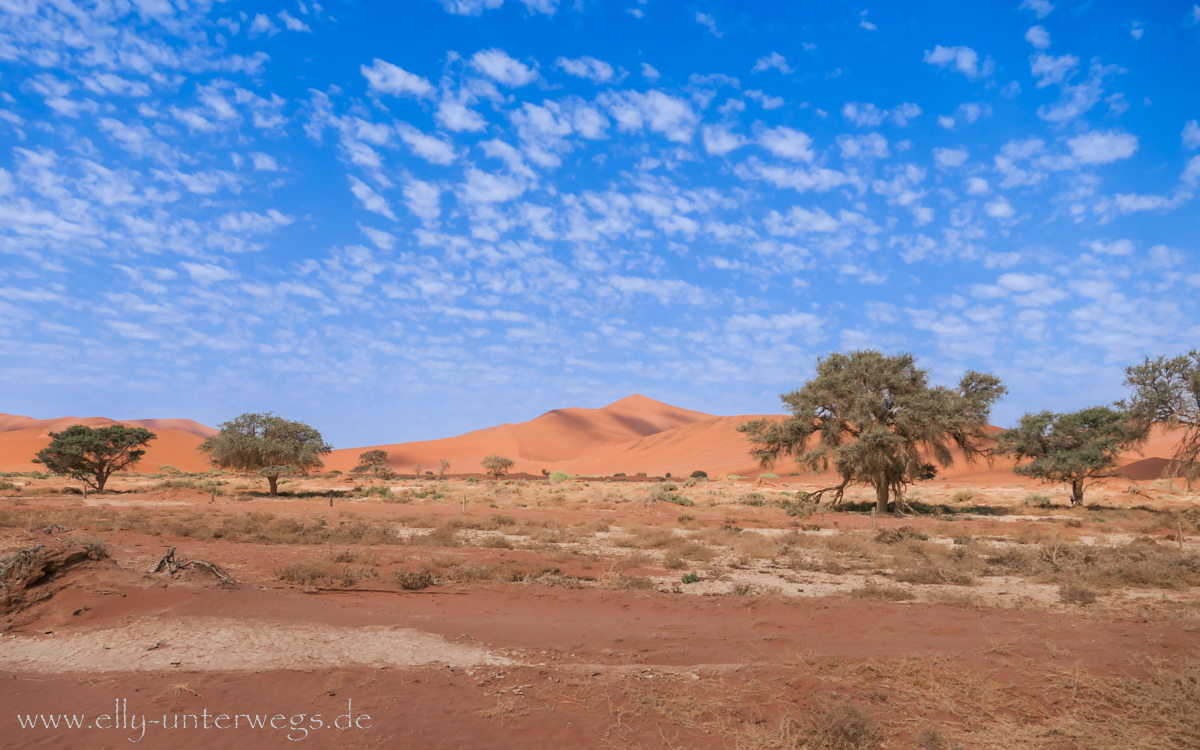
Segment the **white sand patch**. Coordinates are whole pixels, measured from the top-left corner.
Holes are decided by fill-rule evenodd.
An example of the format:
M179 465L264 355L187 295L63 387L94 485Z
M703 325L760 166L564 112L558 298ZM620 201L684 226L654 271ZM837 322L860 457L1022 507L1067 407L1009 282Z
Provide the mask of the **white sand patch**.
M437 635L400 627L347 627L316 625L277 625L211 618L173 619L143 618L122 626L101 630L30 637L18 636L0 638L0 663L4 669L52 672L209 671L312 670L355 665L408 667L432 664L459 666L511 664L510 660L477 647L454 644Z

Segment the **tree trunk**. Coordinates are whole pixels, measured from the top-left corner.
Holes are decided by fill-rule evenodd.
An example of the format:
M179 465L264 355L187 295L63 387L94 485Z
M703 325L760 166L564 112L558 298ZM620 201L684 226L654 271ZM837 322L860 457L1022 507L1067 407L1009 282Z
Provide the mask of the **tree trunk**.
M103 492L107 479L107 475L103 473L97 473L96 478L96 492L99 493Z
M1084 491L1084 481L1081 479L1072 482L1072 489L1071 506L1074 507L1083 504Z
M881 479L876 482L877 503L876 507L877 513L887 513L889 501L889 482L885 479Z
M270 496L274 497L277 496L277 489L278 475L268 475L267 477L269 484Z

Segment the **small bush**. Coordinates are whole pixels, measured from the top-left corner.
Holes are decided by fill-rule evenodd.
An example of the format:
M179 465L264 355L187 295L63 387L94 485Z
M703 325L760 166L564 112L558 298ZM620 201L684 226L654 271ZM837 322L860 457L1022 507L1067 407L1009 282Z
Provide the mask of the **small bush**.
M401 569L394 572L393 579L402 589L409 590L420 590L428 587L434 585L434 579L432 573L428 570L424 569L410 570Z
M1064 603L1085 606L1094 603L1097 599L1097 593L1089 588L1076 584L1066 584L1059 587L1059 599Z
M694 470L690 475L691 478L702 479L709 478L706 472L702 470Z
M742 496L739 500L739 503L755 507L762 507L766 505L765 497L762 493L756 492L751 492Z
M694 572L690 572L682 576L681 580L683 584L690 584L699 582L700 578L698 574Z
M739 582L734 584L731 590L732 595L737 596L748 596L755 593L755 589L752 584L745 582Z
M10 481L6 479L0 479L0 490L13 490L17 489L16 485Z
M958 490L952 497L952 501L956 503L963 503L971 501L975 496L975 494L969 490Z
M914 598L910 592L902 587L872 584L868 583L859 588L851 590L848 595L853 598L881 601L907 601Z
M609 581L609 585L614 588L624 589L641 590L653 588L653 583L650 579L645 577L621 574L613 577Z
M554 471L548 475L548 481L552 483L557 483L571 479L572 475L562 471Z
M386 501L392 498L393 494L389 486L383 485L361 487L354 493L355 497L363 498L378 497Z
M817 701L804 722L801 731L803 744L797 742L796 747L819 748L823 750L875 750L882 746L883 736L875 726L870 716L840 697L831 696Z
M89 537L79 540L82 547L87 551L90 558L94 560L102 560L110 557L110 549L107 543L103 540L97 537Z
M975 541L972 537L966 536L956 537L953 540L953 544L958 545L966 545L971 544Z
M773 473L768 472L766 473L762 473L758 475L758 479L777 479L780 477Z
M1052 506L1052 501L1050 497L1044 494L1038 493L1031 493L1025 497L1023 501L1025 505L1043 508L1048 508Z

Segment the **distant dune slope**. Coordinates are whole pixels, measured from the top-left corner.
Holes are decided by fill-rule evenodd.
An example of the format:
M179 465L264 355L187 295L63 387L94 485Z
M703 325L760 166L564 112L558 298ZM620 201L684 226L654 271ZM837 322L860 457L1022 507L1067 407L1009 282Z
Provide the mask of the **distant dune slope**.
M516 472L538 473L544 468L551 470L570 465L599 450L711 418L709 414L682 409L639 395L632 395L599 409L569 408L553 410L524 423L502 425L443 439L338 450L325 459L328 468L346 471L357 465L359 454L370 449L388 450L390 462L401 472L410 472L415 464L421 464L424 470L436 470L440 459L445 458L451 462L451 472L481 473L480 461L487 455L495 453L514 459Z
M553 410L524 423L500 425L444 439L336 450L325 459L326 468L348 471L356 465L361 452L376 448L388 451L389 461L400 473L410 473L418 463L425 470L436 471L441 457L451 461L450 473L481 473L480 460L493 452L514 459L516 472L562 471L584 475L636 474L686 476L699 468L714 477L729 474L756 476L763 471L751 457L745 436L735 430L738 425L755 418L782 419L780 415L717 416L679 408L636 394L598 409L568 408ZM197 448L204 438L217 430L187 419L148 419L123 422L153 429L158 436L137 469L148 474L167 464L184 471L206 471L210 465ZM99 427L114 421L103 417L39 419L0 413L0 471L31 471L41 468L30 460L51 441L48 434L78 423ZM1178 444L1180 434L1157 429L1142 450L1122 456L1121 466L1129 466L1128 478L1138 480L1155 479ZM959 458L952 467L938 472L942 479L982 485L1028 481L1012 473L1012 460L968 464ZM782 477L794 472L808 474L790 459L783 459L771 470Z
M210 466L207 458L196 449L206 436L217 432L213 428L185 419L151 419L147 420L129 420L121 423L150 428L158 437L147 446L147 452L135 470L148 473L156 471L160 465L169 465L187 472L207 471ZM0 471L23 472L39 470L45 468L31 462L36 453L50 443L49 433L60 431L76 423L96 427L116 423L112 419L97 417L82 418L68 417L40 420L14 415L0 414Z

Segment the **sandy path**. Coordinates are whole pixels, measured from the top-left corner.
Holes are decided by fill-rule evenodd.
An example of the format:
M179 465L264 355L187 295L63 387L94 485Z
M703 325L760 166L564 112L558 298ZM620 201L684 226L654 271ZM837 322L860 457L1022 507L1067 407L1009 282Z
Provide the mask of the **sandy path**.
M193 618L183 619L141 618L122 626L60 635L12 636L0 639L0 664L6 669L45 672L213 671L306 670L355 666L391 666L410 667L434 664L460 666L509 664L513 663L482 648L448 643L443 637L413 629L393 626L333 627L326 625L272 625L217 618Z

